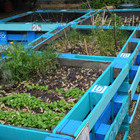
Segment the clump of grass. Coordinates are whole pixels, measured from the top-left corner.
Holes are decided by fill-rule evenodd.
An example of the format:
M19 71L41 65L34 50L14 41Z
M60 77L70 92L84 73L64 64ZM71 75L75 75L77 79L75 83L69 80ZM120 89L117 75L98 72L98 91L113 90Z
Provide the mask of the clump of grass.
M56 54L53 53L53 48L48 46L47 51L43 51L40 53L37 52L31 49L24 49L24 46L20 44L14 44L9 47L8 50L4 50L4 54L8 57L4 60L0 62L1 77L1 81L5 83L9 83L11 84L13 82L18 81L20 82L24 80L28 80L31 76L41 76L45 74L50 73L57 68L57 58Z

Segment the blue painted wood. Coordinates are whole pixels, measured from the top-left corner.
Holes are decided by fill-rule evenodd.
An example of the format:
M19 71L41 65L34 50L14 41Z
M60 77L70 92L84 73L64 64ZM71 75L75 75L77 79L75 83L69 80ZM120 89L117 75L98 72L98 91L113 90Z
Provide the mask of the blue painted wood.
M0 31L0 45L2 45L7 44L8 40L7 39L7 32L5 31Z
M137 61L136 64L139 65L140 65L140 53L139 51L136 61Z
M45 140L73 140L73 138L68 136L61 135L55 134L49 134L51 135L47 136Z
M37 130L31 129L27 128L29 129L19 128L21 127L16 127L5 125L0 124L0 140L26 140L24 139L28 140L32 140L30 139L37 140L43 140L51 133L49 133L45 131L45 132Z
M122 95L118 95L114 100L114 113L117 114L120 109L122 104L124 100L124 96Z
M136 75L133 71L133 75L131 70L130 74L131 73L132 74L131 77L132 79L134 74L135 75L134 78L133 82L132 83L129 91L131 94L131 100L132 100L135 93L140 80L140 67L139 65L136 73Z
M105 92L103 97L102 97L98 103L93 109L88 116L83 122L79 128L75 133L74 136L78 135L78 134L83 127L84 127L87 122L92 122L90 123L89 124L89 129L90 131L95 124L98 119L108 104L109 102L113 97L117 91L117 90L120 86L121 84L124 80L128 74L129 73L128 64L122 69L122 70L119 75L112 84L111 86L110 84L109 90L106 91L108 92Z
M103 140L104 139L106 134L110 127L110 125L104 124L102 123L98 129L95 133L96 135L95 139L98 140Z
M132 38L128 41L134 43L138 43L140 40L139 38Z
M111 101L107 106L106 108L99 118L94 127L95 134L97 132L99 128L102 123L107 124L109 124L109 122L111 115Z
M84 60L94 61L105 62L114 62L112 61L116 58L114 57L101 56L97 56L85 55L73 54L69 54L63 53L58 57L60 58L69 59Z
M30 14L34 12L29 11L29 12L24 13L14 16L3 19L0 20L0 22L6 22L10 20L16 19L18 17L22 17Z
M68 136L73 136L78 127L81 125L82 121L72 120L65 120L64 124L57 130L58 135L59 133L61 134L70 135Z
M34 40L36 36L35 37L35 32L34 31L30 32L32 31L28 31L27 34L27 41L30 42Z
M138 95L137 102L134 109L129 121L129 123L130 125L133 121L134 117L136 113L136 111L138 107L140 100L140 95Z
M117 57L121 57L120 56L124 51L128 44L131 38L134 38L132 37L136 34L137 28L135 29L134 30L124 45L122 49L119 53Z
M74 29L85 30L99 29L113 29L113 26L104 26L90 25L77 25L74 24L70 26ZM137 27L133 26L120 26L122 27L117 27L117 29L123 30L127 30L134 31L132 30L137 29Z
M37 23L39 24L35 23L37 24L31 24L27 23L29 24L23 23L8 23L6 24L0 24L0 30L11 31L36 31L34 30L38 31L50 31L60 26L61 25L57 23L55 24L43 24ZM40 30L37 29L37 27L32 27L35 26L40 26L41 27Z
M126 131L124 135L123 140L127 140L127 139L129 132L130 131Z
M138 70L139 66L133 65L130 71L130 79L134 79L135 76Z
M139 97L139 95L138 94L134 94L133 99L131 100L136 101L137 101Z
M124 101L121 107L121 108L118 113L110 127L110 128L105 137L105 140L114 140L118 132L125 117L128 111L129 101L128 100L128 96L126 96Z

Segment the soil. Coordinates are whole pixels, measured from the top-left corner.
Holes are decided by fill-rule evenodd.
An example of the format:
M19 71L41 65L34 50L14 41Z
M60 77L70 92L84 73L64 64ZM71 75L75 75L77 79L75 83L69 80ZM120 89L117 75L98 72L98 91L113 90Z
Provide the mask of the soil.
M72 89L76 88L85 91L89 89L89 88L103 72L102 70L96 71L92 69L77 68L73 67L63 66L59 68L54 72L50 74L44 76L40 78L39 77L29 82L29 85L34 84L34 85L38 83L41 86L49 85L49 90L51 90L51 94L47 94L47 91L39 90L34 89L36 90L29 91L26 85L24 84L19 85L21 86L16 86L11 90L14 91L16 93L28 93L30 92L32 96L34 96L43 100L45 100L49 99L49 102L58 101L61 99L61 94L59 95L57 94L55 89L58 88L58 89L63 88L66 92L68 89Z

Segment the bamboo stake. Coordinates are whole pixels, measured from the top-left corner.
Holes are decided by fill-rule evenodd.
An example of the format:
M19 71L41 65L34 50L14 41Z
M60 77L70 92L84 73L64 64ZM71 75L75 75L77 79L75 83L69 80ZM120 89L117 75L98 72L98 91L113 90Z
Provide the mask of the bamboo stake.
M86 54L89 55L87 46L87 42L85 38L84 40L85 47L86 51Z
M104 19L105 15L105 11L104 9L102 20L102 26L104 23Z
M129 26L131 26L132 17L131 19L130 17Z
M92 26L94 26L94 21L95 23L94 18L94 17L93 15L92 22Z
M133 15L132 27L133 25L134 27L135 19L135 15Z
M106 23L108 16L109 15L106 15L104 23L105 21Z
M127 22L127 17L125 17L124 24L124 26Z

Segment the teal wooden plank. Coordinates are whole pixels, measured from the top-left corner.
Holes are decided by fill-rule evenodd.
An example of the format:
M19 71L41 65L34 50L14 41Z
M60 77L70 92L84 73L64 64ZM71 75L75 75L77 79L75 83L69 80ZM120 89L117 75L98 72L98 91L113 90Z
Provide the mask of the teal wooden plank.
M12 24L9 23L7 24L0 24L0 30L11 31L50 31L58 27L60 25L58 24L32 24L20 23L22 24L16 23L10 23Z
M138 70L134 79L132 83L129 91L131 94L131 100L132 100L135 93L140 80L140 65L138 69Z
M113 26L104 26L90 25L72 25L71 27L75 29L85 30L98 29L98 28L103 29L113 29ZM117 27L118 29L123 30L128 30L132 31L136 29L138 27L132 26L120 26L122 27Z
M118 113L110 127L110 128L105 137L105 140L114 140L118 132L125 117L128 111L129 104L128 97L129 96L126 96L121 108L120 109Z
M30 11L27 11L29 12L19 14L11 17L5 18L1 20L0 21L1 22L6 22L10 20L16 19L18 17L22 17L30 14L34 12Z
M33 129L27 128L29 129L19 128L21 127L16 127L5 125L0 124L0 140L26 140L24 139L29 140L43 140L51 133L49 133L45 131L41 131Z
M124 135L123 140L127 140L129 132L130 131L126 131Z
M61 54L60 54L59 58L71 59L82 60L98 61L101 62L114 62L112 61L116 58L114 57L100 56L85 55L73 54L69 54L63 53Z
M88 13L89 11L89 9L63 9L61 10L40 10L34 11L37 13ZM92 11L94 11L93 9Z
M103 112L106 107L115 94L122 83L128 74L129 73L128 64L122 69L122 70L118 76L112 84L107 91L108 92L105 92L103 96L98 103L93 109L88 116L83 122L81 125L77 130L74 135L76 137L79 133L83 127L84 127L87 122L91 122L89 124L89 130L91 130L100 116Z
M96 85L108 86L111 82L112 78L111 80L111 66L109 66L107 70L106 68L106 72L105 70L104 72L98 79L96 83L98 84Z
M131 55L129 59L130 63L130 65L131 67L134 63L137 57L140 50L140 41L139 41L136 47Z
M134 117L136 113L136 111L138 107L140 100L140 96L139 94L137 101L137 102L134 109L129 121L129 123L130 125L133 121Z
M120 87L119 86L118 92L128 92L129 88L129 83L130 82L126 81L125 82L124 81Z

